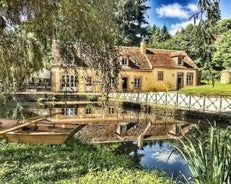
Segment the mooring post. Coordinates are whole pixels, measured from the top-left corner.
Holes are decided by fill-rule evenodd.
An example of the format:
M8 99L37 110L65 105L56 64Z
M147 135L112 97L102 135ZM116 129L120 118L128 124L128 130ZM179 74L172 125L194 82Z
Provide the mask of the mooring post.
M140 134L137 141L138 148L141 149L143 146L143 134Z

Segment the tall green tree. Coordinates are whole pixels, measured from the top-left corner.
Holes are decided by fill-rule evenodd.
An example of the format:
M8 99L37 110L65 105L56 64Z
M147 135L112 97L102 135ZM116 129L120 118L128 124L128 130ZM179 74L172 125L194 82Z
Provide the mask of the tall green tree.
M142 38L146 37L147 33L147 26L148 22L146 20L146 12L150 7L146 6L145 2L148 0L117 0L115 4L115 11L114 9L115 18L119 26L120 38L118 41L118 44L121 45L135 46L139 45L140 42Z
M216 46L216 52L214 52L213 56L213 60L216 65L216 66L218 69L219 70L226 69L230 69L231 67L231 29L230 29L221 36L221 39L217 41Z
M158 28L155 24L152 26L149 25L147 28L147 32L146 39L147 39L149 44L153 43L154 40L152 39L154 39L153 34L156 30Z
M217 32L216 28L216 24L218 20L220 20L219 0L199 0L198 4L200 9L200 12L195 15L194 14L194 19L198 19L199 17L199 34L201 34L201 36L197 38L200 39L202 43L202 44L199 49L200 49L200 59L199 59L202 66L204 72L208 72L208 76L207 80L210 81L211 79L213 87L215 85L216 73L216 69L213 67L215 66L212 59L212 54L215 50L214 46L215 36ZM205 18L202 17L205 16Z
M169 33L167 28L166 25L163 25L162 30L161 28L160 42L163 42L169 40L171 37L170 33Z
M202 43L202 42L198 37L202 36L197 25L189 24L187 27L178 32L170 41L170 49L181 50L182 50L186 51L189 56L194 60L198 59L200 56L200 50L198 46L203 44Z
M172 38L165 24L161 29L158 27L154 25L153 26L152 28L149 28L148 33L149 43L150 47L164 49L168 49L169 47L169 43L166 41L170 41L171 37Z

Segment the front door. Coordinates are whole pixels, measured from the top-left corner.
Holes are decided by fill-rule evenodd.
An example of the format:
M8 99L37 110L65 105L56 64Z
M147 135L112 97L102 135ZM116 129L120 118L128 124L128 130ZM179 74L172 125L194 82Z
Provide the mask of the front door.
M177 76L177 90L178 90L182 88L183 88L183 73L178 73Z
M127 77L123 77L122 80L122 89L123 91L127 91L127 86L128 78Z

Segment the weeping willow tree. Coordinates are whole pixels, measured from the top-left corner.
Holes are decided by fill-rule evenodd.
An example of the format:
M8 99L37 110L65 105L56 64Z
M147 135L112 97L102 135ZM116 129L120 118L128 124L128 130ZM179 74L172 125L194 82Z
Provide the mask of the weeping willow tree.
M99 81L100 81L103 89L103 94L106 96L111 88L111 81L117 78L118 72L119 71L118 50L115 46L118 35L117 26L113 20L113 5L112 1L103 1L103 5L101 0L95 0L87 3L84 1L64 1L60 4L62 8L58 11L58 15L55 20L55 39L62 41L62 47L60 47L60 53L67 58L64 59L68 62L70 62L74 59L79 57L76 56L76 49L79 50L78 55L80 58L87 61L88 66L94 69ZM62 51L66 51L66 45L71 45L71 43L75 44L70 47L67 53ZM76 44L78 48L75 47Z
M53 39L63 41L61 42L84 43L79 45L82 53L87 56L90 61L90 67L97 69L96 73L103 82L104 88L107 94L110 89L111 80L117 77L118 71L118 50L115 46L121 36L119 27L126 22L127 17L122 18L123 22L118 25L115 17L118 6L115 10L115 5L122 0L113 1L109 0L104 1L98 0L42 0L21 0L17 1L13 0L1 0L0 5L0 69L5 72L0 73L0 80L9 91L17 90L17 86L21 84L24 78L35 71L40 69L50 61L51 45ZM140 4L146 0L134 0L134 8Z
M44 65L47 52L48 45L47 40L52 38L52 21L54 17L52 12L55 12L58 7L56 4L51 1L47 0L42 1L24 0L17 1L9 0L2 0L0 3L0 70L2 71L0 74L0 78L3 88L5 92L9 92L16 91L18 86L21 84L25 77L32 73L41 69Z

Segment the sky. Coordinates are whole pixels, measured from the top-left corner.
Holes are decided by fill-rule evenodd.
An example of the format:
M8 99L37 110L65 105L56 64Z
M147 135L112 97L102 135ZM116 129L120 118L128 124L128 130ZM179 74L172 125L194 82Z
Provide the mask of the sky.
M197 7L198 0L148 0L147 5L152 8L150 8L147 13L148 19L148 21L151 26L155 25L161 28L165 25L166 25L171 35L173 35L179 30L186 27L190 22L193 23L193 19L189 20L191 16L198 12L198 5ZM231 0L220 0L220 4L221 16L222 19L227 18L231 18Z

